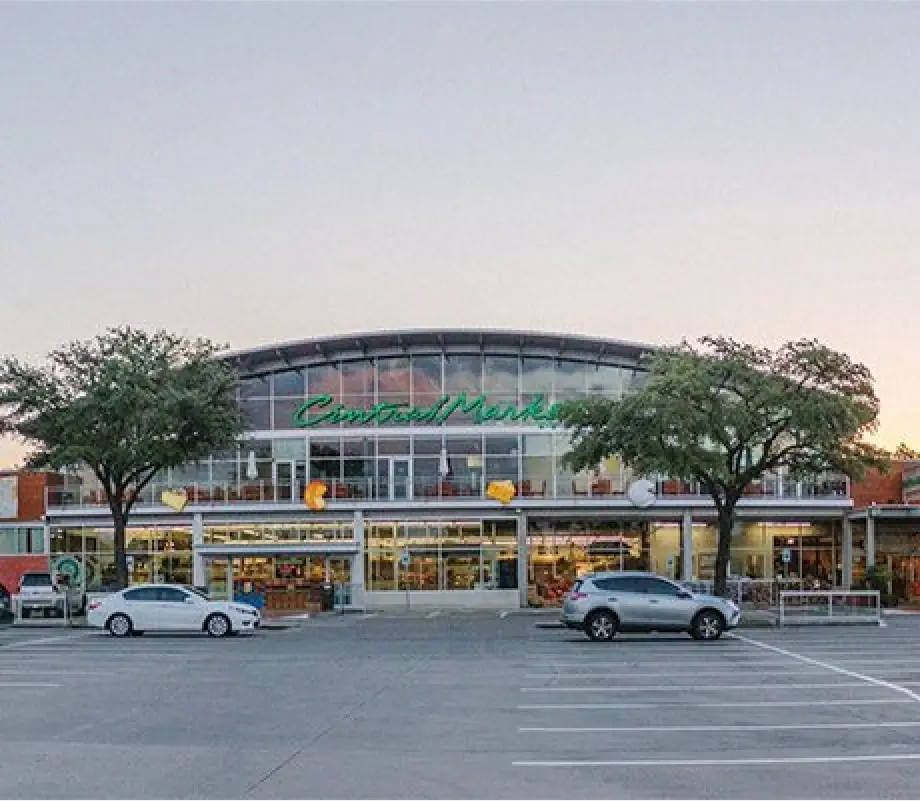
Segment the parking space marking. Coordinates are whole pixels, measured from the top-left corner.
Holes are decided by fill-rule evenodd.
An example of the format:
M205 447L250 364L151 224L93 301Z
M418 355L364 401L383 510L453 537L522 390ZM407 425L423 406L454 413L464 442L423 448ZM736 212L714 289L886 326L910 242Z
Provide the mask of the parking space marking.
M567 680L621 679L636 679L636 672L611 672L607 671L589 672L567 672L525 674L525 680L550 680L563 678ZM820 669L815 667L801 669L757 671L757 676L800 676L820 674ZM643 671L641 675L642 679L651 678L670 678L677 679L684 678L690 675L687 671L647 673ZM738 669L721 671L692 671L692 677L715 677L738 676Z
M515 761L511 764L516 767L653 767L748 766L781 764L785 765L794 764L807 765L829 763L889 762L920 760L920 753L905 754L854 755L838 756L773 757L705 759L612 760L561 760Z
M740 634L732 633L731 636L735 639L761 649L782 655L806 664L811 664L845 676L863 681L863 682L885 688L905 695L914 701L920 702L920 695L904 686L842 667L772 645L760 641ZM852 660L856 662L870 662L874 660ZM879 663L885 663L881 659Z
M25 671L30 675L55 675L78 676L114 676L115 674L110 671L87 671L57 668L55 669L35 669L30 665L26 667L20 664L19 668L14 668L0 667L0 675L22 675Z
M89 636L89 632L81 632L81 633L39 638L28 640L18 640L0 645L0 649L9 650L37 645L60 642L71 640L81 639Z
M58 683L40 682L28 682L0 681L0 688L60 688L62 685Z
M564 686L520 687L521 692L530 693L625 692L698 692L702 690L737 691L766 690L849 688L864 687L864 683L857 681L848 682L818 683L802 683L776 684L764 683L752 685L657 685L584 687L586 686Z
M812 723L696 725L602 727L519 727L518 732L525 733L570 734L575 733L681 733L704 732L747 732L770 731L887 729L912 728L920 727L920 721L892 722Z
M884 699L843 699L791 701L787 700L773 701L747 701L701 702L684 703L679 701L663 702L602 703L538 704L521 704L516 708L524 710L552 710L575 709L581 710L598 709L632 709L665 708L679 709L688 707L699 708L729 708L800 707L850 706L907 704L914 702L909 698L886 698Z

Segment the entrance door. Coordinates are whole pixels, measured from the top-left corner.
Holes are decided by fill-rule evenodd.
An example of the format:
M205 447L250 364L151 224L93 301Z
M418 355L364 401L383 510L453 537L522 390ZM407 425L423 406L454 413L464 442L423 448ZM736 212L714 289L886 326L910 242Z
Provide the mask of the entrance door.
M389 494L390 500L410 500L412 496L412 466L411 459L403 457L391 457L389 461Z
M275 500L281 502L295 501L299 493L295 483L295 478L294 463L291 461L277 461L273 463L273 483L275 490Z

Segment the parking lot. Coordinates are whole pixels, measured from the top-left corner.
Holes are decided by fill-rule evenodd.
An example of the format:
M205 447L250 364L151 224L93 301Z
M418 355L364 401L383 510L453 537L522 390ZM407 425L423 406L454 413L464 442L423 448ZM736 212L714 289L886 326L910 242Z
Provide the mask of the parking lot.
M917 796L911 779L920 761L920 617L891 617L886 628L749 629L710 645L678 636L622 637L609 644L594 644L575 632L537 627L540 617L524 614L446 612L311 620L295 628L220 641L196 636L150 636L120 642L90 631L0 629L0 797L451 797L455 798L666 797L824 798Z

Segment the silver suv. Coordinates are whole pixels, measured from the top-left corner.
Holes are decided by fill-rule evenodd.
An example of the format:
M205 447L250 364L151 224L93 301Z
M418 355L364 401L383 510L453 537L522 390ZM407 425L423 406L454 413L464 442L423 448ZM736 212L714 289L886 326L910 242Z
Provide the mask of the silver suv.
M717 640L725 630L737 627L741 617L740 608L730 600L709 595L694 593L677 583L651 573L635 572L608 572L589 575L577 580L565 599L561 622L568 627L584 631L591 640L608 641L618 632L683 631L700 640Z

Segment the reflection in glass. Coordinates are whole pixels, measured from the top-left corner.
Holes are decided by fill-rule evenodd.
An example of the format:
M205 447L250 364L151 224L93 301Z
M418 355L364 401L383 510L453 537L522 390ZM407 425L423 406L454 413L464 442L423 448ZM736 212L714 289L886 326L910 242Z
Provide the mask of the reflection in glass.
M433 403L442 395L441 356L436 354L429 356L413 356L411 361L412 383L412 394L413 404L417 406L429 406Z
M520 374L520 361L517 357L507 356L494 356L486 355L484 363L484 391L491 396L495 393L501 393L513 398L513 403L517 401Z
M482 391L482 358L478 355L449 354L445 356L445 393L455 395L462 392L472 396L478 396Z

